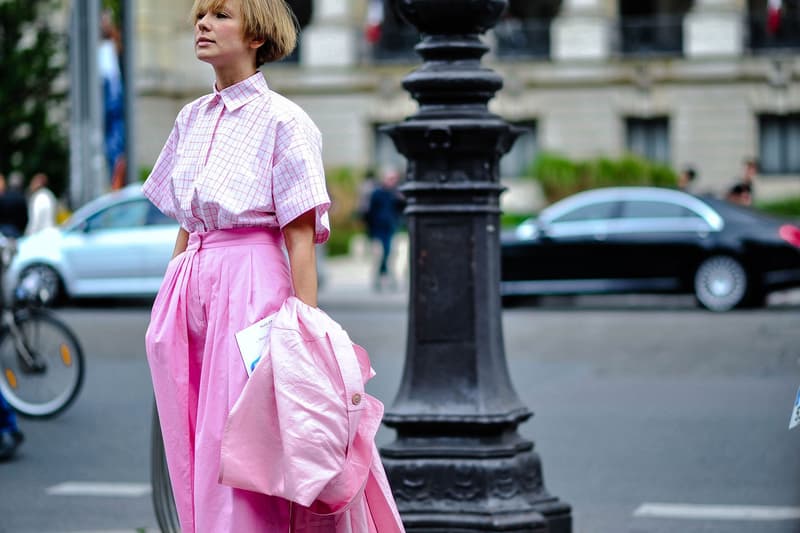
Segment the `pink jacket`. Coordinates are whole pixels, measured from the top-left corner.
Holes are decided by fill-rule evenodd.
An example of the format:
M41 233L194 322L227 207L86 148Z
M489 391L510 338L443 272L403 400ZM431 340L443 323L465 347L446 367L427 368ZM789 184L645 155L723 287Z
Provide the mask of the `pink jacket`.
M220 482L235 487L281 497L293 502L292 531L330 533L404 532L374 441L383 413L381 402L365 393L364 385L374 374L366 351L352 342L342 327L321 310L309 306L291 296L281 307L273 321L266 351L229 415L222 440Z

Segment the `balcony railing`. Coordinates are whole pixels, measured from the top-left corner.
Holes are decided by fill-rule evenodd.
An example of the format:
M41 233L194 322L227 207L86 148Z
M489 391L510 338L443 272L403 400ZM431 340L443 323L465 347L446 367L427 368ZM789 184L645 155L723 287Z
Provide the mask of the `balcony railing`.
M683 51L683 15L653 15L651 16L622 16L619 22L619 49L622 54L629 55L681 55Z
M420 36L417 30L410 26L404 25L396 27L386 27L382 28L380 39L370 47L370 54L372 62L378 62L415 63L421 60L414 50L415 45L420 42Z
M550 55L550 19L510 19L497 25L494 32L497 47L495 52L499 58L508 59L523 59L546 58ZM370 47L370 58L372 62L386 63L397 62L418 62L419 58L414 51L414 47L420 40L419 34L414 28L406 26L384 27L379 40Z
M748 45L749 49L755 52L762 51L773 51L782 49L793 50L800 50L800 15L784 14L781 18L777 27L774 31L769 30L766 12L754 13L747 17L747 23L749 39Z
M525 59L548 58L550 54L550 37L551 19L506 19L497 24L494 31L497 46L496 54L499 58L508 59Z

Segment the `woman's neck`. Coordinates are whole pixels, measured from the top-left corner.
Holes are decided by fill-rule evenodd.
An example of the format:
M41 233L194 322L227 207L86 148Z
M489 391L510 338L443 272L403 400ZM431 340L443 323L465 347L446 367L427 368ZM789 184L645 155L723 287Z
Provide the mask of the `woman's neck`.
M236 66L229 68L215 68L216 82L216 87L218 91L222 90L246 79L253 75L258 70L254 67L244 67Z

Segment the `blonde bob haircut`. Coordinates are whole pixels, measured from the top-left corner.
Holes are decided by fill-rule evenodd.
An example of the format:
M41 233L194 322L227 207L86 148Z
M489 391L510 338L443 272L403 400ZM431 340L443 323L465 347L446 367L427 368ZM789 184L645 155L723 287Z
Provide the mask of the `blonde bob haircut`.
M246 39L264 40L264 44L257 49L256 56L256 68L266 63L277 61L289 55L295 49L299 27L296 17L284 0L228 0L238 2L242 18L243 34ZM226 4L225 0L195 0L190 13L190 19L195 25L200 14L222 10Z

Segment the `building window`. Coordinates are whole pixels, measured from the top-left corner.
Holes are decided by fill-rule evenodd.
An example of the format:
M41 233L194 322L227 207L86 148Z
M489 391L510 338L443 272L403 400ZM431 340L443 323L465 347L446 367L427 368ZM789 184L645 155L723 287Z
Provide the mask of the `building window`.
M667 117L645 118L636 118L628 117L626 121L626 144L628 151L652 161L669 164L670 160L669 129L669 122Z
M367 53L373 62L382 63L388 62L411 63L419 63L420 59L413 48L420 42L420 35L416 28L403 20L396 11L392 0L369 0L369 7L365 23L364 36L367 46Z
M749 48L755 52L779 49L796 50L800 48L800 0L783 0L780 4L780 10L769 10L767 0L748 0L747 22L748 26Z
M313 5L312 0L287 0L287 4L292 11L300 28L303 29L310 23L313 15ZM302 31L297 34L297 44L292 53L280 61L280 63L297 65L300 61L301 50Z
M537 154L537 137L536 122L532 121L516 122L514 125L525 128L526 132L519 136L509 152L503 156L500 162L500 178L516 178L526 175Z
M683 50L683 20L686 13L692 6L692 0L670 0L666 2L659 0L619 0L619 45L621 53L631 55L681 55Z
M548 58L550 53L550 34L552 21L559 11L560 2L556 0L541 0L534 2L527 0L510 0L506 11L494 29L497 56L504 59L513 59Z
M767 114L759 116L759 161L760 171L764 174L800 174L800 113L785 115L771 115Z

